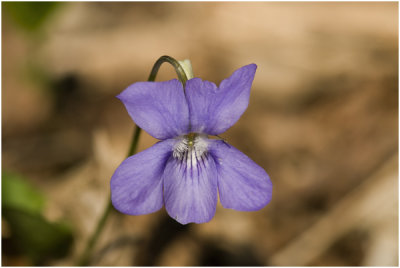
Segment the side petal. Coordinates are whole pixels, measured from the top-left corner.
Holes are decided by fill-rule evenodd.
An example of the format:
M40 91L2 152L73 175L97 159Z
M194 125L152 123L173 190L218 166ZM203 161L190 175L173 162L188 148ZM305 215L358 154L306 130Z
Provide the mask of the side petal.
M189 117L188 106L184 94L182 84L176 79L162 82L140 82L134 83L117 96L123 103L134 122L147 132L152 136L161 140L181 135L187 133L189 125Z
M152 213L162 208L163 204L163 190L162 175L164 171L165 165L169 157L172 153L172 147L175 141L173 140L166 140L157 143L149 148L124 160L114 173L111 179L111 200L114 207L121 212L130 215L138 215Z
M204 81L199 78L194 78L187 81L186 86L186 96L188 101L191 127L191 132L206 133L212 135L217 135L224 132L229 128L237 121L247 108L249 100L250 90L257 66L254 63L243 67L237 70L228 78L222 81L218 89L214 83L208 81Z
M192 223L202 223L210 221L215 214L217 202L217 185L215 164L213 159L209 156L204 155L197 160L195 155L190 154L181 160L174 157L169 159L165 169L164 177L164 194L166 210L171 217L182 224Z
M209 150L215 161L218 175L218 185L220 200L223 207L243 211L253 211L261 209L270 202L272 195L272 184L268 175L263 169L244 154L232 146L220 140L214 140L210 145Z

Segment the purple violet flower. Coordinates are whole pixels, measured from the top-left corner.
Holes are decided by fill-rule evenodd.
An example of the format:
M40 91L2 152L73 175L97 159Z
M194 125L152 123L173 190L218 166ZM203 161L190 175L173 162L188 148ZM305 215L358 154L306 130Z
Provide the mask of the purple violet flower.
M248 106L250 90L257 66L250 64L237 70L217 87L214 83L197 78L192 78L186 82L185 91L181 82L176 79L162 82L138 82L133 84L117 96L123 103L134 122L152 136L161 140L151 147L124 160L116 170L111 179L111 197L114 207L122 213L133 215L147 214L160 210L164 204L169 215L181 224L209 222L215 214L219 192L220 201L223 207L243 211L253 211L261 209L269 203L272 193L272 184L266 172L244 154L222 140L209 139L208 135L217 135L224 132L238 120Z

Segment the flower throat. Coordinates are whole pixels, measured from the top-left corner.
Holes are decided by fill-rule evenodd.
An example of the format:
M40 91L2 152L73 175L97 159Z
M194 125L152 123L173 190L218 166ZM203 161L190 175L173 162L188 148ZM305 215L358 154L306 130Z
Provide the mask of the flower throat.
M173 152L173 157L182 160L186 160L192 162L196 162L204 157L207 151L208 144L207 141L207 135L194 133L189 133L189 134L181 136L177 138L178 140L174 147ZM194 164L196 163L191 163Z

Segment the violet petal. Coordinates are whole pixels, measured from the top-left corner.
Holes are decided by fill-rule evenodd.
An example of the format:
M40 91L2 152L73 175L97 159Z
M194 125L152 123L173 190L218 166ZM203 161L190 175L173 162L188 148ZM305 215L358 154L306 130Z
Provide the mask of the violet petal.
M232 146L220 140L215 140L209 144L209 150L215 161L218 175L218 186L220 201L223 207L243 211L252 211L261 209L270 202L272 195L272 184L268 175L263 168L262 168L241 152Z
M176 79L162 82L138 82L131 85L117 96L124 104L129 114L136 124L154 137L161 140L181 135L187 133L189 124L189 119L188 106L184 94L182 84Z
M172 147L176 140L166 140L157 143L151 147L124 160L116 170L111 179L111 199L113 204L116 209L125 214L136 215L146 214L154 212L163 207L163 190L162 175L167 161L172 152Z
M215 214L217 202L217 185L215 164L213 158L205 155L200 159L195 162L186 159L182 160L172 157L167 162L164 175L164 194L165 204L168 214L177 221L182 224L186 224L191 222L198 223L202 223L210 221Z
M217 135L224 132L229 128L237 121L247 108L250 94L250 90L257 66L254 63L243 67L237 70L228 78L222 81L218 89L214 83L208 81L204 81L199 78L194 78L187 81L186 86L186 96L188 101L191 125L191 132L206 133L212 135Z

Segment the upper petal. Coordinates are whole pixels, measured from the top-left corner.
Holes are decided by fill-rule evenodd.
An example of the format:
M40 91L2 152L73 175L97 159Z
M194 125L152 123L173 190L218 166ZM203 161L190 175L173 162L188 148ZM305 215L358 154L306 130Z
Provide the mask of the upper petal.
M168 214L177 221L182 224L186 224L191 222L198 223L202 223L210 221L215 214L217 202L217 185L215 164L213 159L205 153L201 158L197 156L193 153L189 153L181 159L172 156L167 162L164 175L164 192L165 204Z
M186 96L188 101L190 117L191 127L192 132L206 133L212 135L217 135L224 132L229 128L237 121L247 108L249 100L250 90L257 66L254 63L243 67L237 70L228 78L222 81L218 89L214 83L208 81L204 81L199 78L194 78L187 81L186 86Z
M226 208L230 208L243 211L252 211L261 209L270 202L272 194L272 184L266 171L255 163L244 154L232 146L220 140L214 140L209 146L210 153L214 158L216 164L218 176L218 185L220 200L221 204Z
M189 117L188 106L184 94L182 84L176 79L162 82L140 82L134 83L117 96L124 104L129 114L136 124L138 125L152 136L161 140L181 135L187 133L189 125Z
M172 147L175 142L174 140L166 140L157 143L149 148L124 160L114 173L111 179L111 199L113 204L116 209L124 213L132 215L138 215L152 213L163 207L163 192L162 175L167 161L172 152Z

